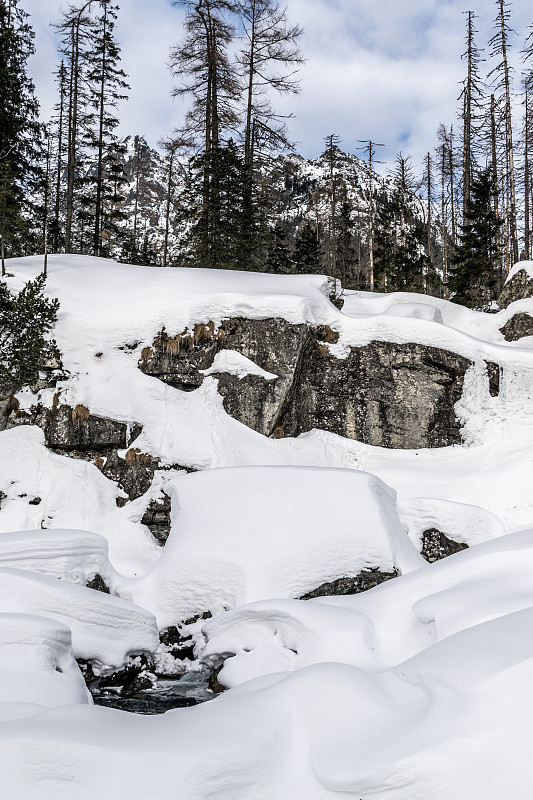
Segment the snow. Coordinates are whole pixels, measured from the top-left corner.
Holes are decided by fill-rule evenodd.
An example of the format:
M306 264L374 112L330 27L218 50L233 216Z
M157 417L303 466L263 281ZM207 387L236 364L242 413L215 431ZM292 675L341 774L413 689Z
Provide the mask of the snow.
M28 570L85 585L97 575L101 576L108 587L113 587L116 581L116 576L109 562L107 540L97 534L85 531L67 530L32 530L28 531L1 533L0 568L8 567Z
M259 376L267 380L275 380L278 376L263 369L239 352L230 350L224 350L216 354L212 365L207 369L199 371L206 376L225 372L237 376L241 379L246 376L251 375Z
M510 270L506 280L507 284L518 271L524 270L527 274L529 278L533 278L533 261L524 260L516 263Z
M49 617L69 627L72 633L72 648L76 658L93 659L104 667L119 667L123 665L127 656L141 652L153 652L160 642L154 617L146 609L137 607L122 599L72 583L29 571L3 567L0 571L0 608L12 614L25 614Z
M74 704L91 704L92 700L72 652L70 629L64 624L42 616L0 612L0 718L5 719L35 713L33 706L58 706Z
M398 512L403 524L407 527L409 537L419 551L422 547L422 534L427 530L436 529L455 542L465 544L470 547L500 536L505 535L506 531L502 521L495 515L483 508L463 503L458 503L432 498L414 498L410 500L405 500L398 504Z
M121 571L134 575L147 570L157 559L158 549L148 530L129 518L135 509L117 509L116 499L121 493L116 485L104 477L94 464L54 454L45 447L43 433L38 427L22 426L3 432L0 436L0 490L5 494L0 511L0 532L32 530L43 528L75 529L89 531L100 534L108 540L111 560L120 564ZM30 502L38 498L40 502L36 506Z
M329 302L331 280L324 276L283 276L219 271L146 269L85 256L50 256L47 293L61 301L56 337L68 376L60 383L60 403L85 405L93 414L143 426L133 446L162 462L146 495L117 508L122 492L92 463L47 451L41 430L26 425L0 433L0 771L4 796L25 800L92 800L96 796L196 800L320 800L387 796L388 800L527 800L531 793L533 610L530 578L533 571L533 366L530 341L506 342L500 329L518 311L533 313L533 299L522 300L495 314L482 314L421 294L345 292L342 311ZM277 378L237 352L220 352L198 391L184 393L138 370L140 353L163 328L172 336L211 320L217 326L227 317L282 318L290 322L331 326L340 336L329 352L342 360L348 348L374 341L414 342L450 350L472 361L456 411L463 424L464 446L394 452L316 430L292 439L269 440L227 416L217 389L217 374L254 375L269 381ZM93 659L97 672L120 667L128 656L157 650L159 629L207 610L216 616L193 626L197 655L212 667L224 663L218 680L232 688L212 702L150 718L92 706L74 658ZM338 577L374 567L401 575L363 594L302 601L294 599ZM146 506L164 490L172 499L172 532L163 549L140 522ZM422 533L430 527L471 548L430 566L419 555ZM41 258L10 259L8 284L16 291L41 269ZM19 392L21 407L52 404L53 390ZM501 365L500 394L489 395L486 360ZM98 573L114 593L107 596L83 586ZM185 475L177 466L204 470Z
M270 597L299 597L342 575L355 576L365 569L406 572L426 565L405 534L395 507L396 495L375 476L349 470L269 466L265 467L219 469L180 476L165 487L172 499L172 531L156 567L144 577L119 584L119 592L155 613L161 630L206 609L216 613L243 603Z
M216 664L224 654L236 654L227 660L218 680L232 687L249 679L249 664L254 676L271 672L273 653L296 669L324 661L341 661L362 669L374 671L394 666L450 636L494 618L530 607L532 603L530 575L533 568L533 530L509 535L454 555L358 595L321 598L303 603L293 600L258 602L232 610L206 623L203 629L207 642L201 653L202 657ZM269 656L262 670L260 654L266 649Z
M276 618L263 614L264 623L284 641L290 631L301 663L291 671L270 672L243 683L210 703L149 718L80 704L48 709L0 724L0 766L5 796L44 800L60 797L79 800L108 795L139 800L149 797L203 800L207 797L246 800L321 800L385 795L392 800L422 800L451 797L457 800L525 800L529 797L533 768L529 754L531 733L533 639L525 634L533 624L530 592L525 593L533 549L533 533L502 537L356 597L317 602L287 601L279 605L301 610ZM391 665L378 664L371 651L372 626L368 626L368 613L396 639ZM463 590L482 586L494 605L487 617L469 612ZM429 605L436 611L436 636L421 636L413 626L421 628ZM491 591L490 581L498 573L498 559L504 559L499 572L502 582ZM509 603L513 578L519 578L518 596ZM436 585L425 576L436 572ZM448 600L437 603L437 599L446 591ZM360 648L359 667L352 664ZM415 596L422 609L410 606ZM237 637L244 643L244 625ZM327 657L331 645L336 660ZM419 640L413 654L413 636ZM365 601L357 614L358 600Z

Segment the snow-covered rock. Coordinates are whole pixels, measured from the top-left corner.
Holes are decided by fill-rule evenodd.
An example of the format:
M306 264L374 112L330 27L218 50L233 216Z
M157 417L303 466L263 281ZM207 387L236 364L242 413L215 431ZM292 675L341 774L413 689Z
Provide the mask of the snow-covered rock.
M1 611L0 616L0 720L35 713L40 710L32 706L58 706L74 704L91 704L92 700L73 655L71 644L71 632L67 626L50 618L19 613L8 613Z
M134 606L125 600L66 581L24 570L1 567L0 572L0 609L4 612L49 617L69 627L72 633L72 648L76 658L98 661L100 666L119 667L123 665L128 655L155 651L159 643L158 633L154 617L148 610Z
M406 535L396 511L395 494L378 479L364 473L346 470L270 466L212 470L178 477L166 487L173 501L172 531L157 565L143 578L119 584L120 593L155 613L160 629L173 625L199 612L209 611L216 614L246 602L273 597L299 597L342 576L353 577L370 570L377 571L376 579L389 577L397 571L406 572L426 565Z

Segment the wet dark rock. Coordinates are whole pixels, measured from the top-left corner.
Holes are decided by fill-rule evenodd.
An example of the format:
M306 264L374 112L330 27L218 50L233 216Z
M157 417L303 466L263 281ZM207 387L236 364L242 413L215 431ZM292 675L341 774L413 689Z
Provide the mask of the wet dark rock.
M171 626L160 633L160 641L167 647L174 658L180 660L186 660L184 659L194 660L194 646L192 636L186 633L182 627Z
M39 497L34 497L28 501L28 504L34 506L38 506L41 502L41 498Z
M143 454L143 458L136 457L125 459L120 457L114 449L107 458L105 464L102 468L102 473L109 479L117 482L126 493L131 501L146 493L151 485L155 470L160 468L159 460Z
M440 531L434 528L423 531L422 538L423 546L421 552L422 556L430 563L440 560L448 556L461 551L469 547L464 543L459 543L452 540Z
M102 592L103 593L110 594L110 590L102 577L98 573L94 575L91 581L86 584L87 588Z
M525 269L519 269L505 285L499 298L498 303L501 308L505 308L514 301L526 298L533 297L533 280Z
M152 683L151 674L151 662L144 654L129 659L123 667L115 671L100 675L95 673L91 662L81 659L77 660L86 684L91 693L99 692L107 688L119 690L122 695L128 695L151 687Z
M186 331L176 336L170 336L163 330L156 338L152 346L144 348L139 363L139 369L145 374L158 378L164 382L182 391L192 391L198 388L204 380L200 370L208 368L211 364L220 346L220 338L212 322L207 326L201 326L202 335L199 334L200 326L196 326L193 331Z
M500 330L507 341L517 341L526 336L533 336L533 317L529 314L521 312L512 316L504 326Z
M223 693L228 688L221 684L218 680L218 676L224 665L225 664L220 664L211 674L208 683L208 687L215 695Z
M399 573L396 570L392 572L383 572L377 568L363 570L358 575L353 577L343 576L331 582L324 583L316 589L304 595L299 599L304 600L308 600L319 597L328 596L356 594L375 587L384 582L393 578L397 577Z
M164 713L169 710L176 708L190 707L214 698L214 694L208 687L208 671L195 672L178 677L158 679L154 682L153 676L149 676L151 685L126 694L109 689L96 690L93 695L95 704L115 708L133 713L147 714L151 715Z
M146 510L140 522L147 526L159 544L164 545L170 533L171 519L171 504L170 497L163 492L163 496L151 501Z
M218 373L219 392L224 399L224 410L239 421L266 436L272 435L282 424L284 410L298 384L298 378L306 344L313 335L308 325L294 325L280 318L253 321L241 318L224 321L223 327L225 334L223 347L238 351L263 369L278 376L274 381L251 375L242 378L226 373Z
M499 364L492 362L485 362L486 366L487 373L489 381L489 392L492 397L498 396L500 391L501 375L501 368Z
M0 432L8 426L10 417L11 416L18 411L18 402L12 394L16 391L16 387L3 385L0 380Z
M464 375L470 364L467 359L447 351L412 343L372 342L363 347L352 348L346 359L338 359L329 354L327 347L315 341L308 346L297 383L280 421L285 434L292 436L317 428L373 445L394 448L442 447L461 442L460 425L453 406L461 397Z

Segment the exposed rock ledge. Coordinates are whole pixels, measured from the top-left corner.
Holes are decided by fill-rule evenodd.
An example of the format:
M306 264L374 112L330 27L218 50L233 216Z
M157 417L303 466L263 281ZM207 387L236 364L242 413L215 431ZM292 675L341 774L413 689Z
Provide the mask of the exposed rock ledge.
M498 301L501 308L505 308L511 303L518 300L533 297L533 279L529 274L526 269L521 269L517 271L505 285L502 291Z
M267 372L278 376L274 381L255 375L241 377L224 372L215 373L226 411L232 416L263 435L276 437L293 436L317 428L372 445L394 448L442 447L461 442L460 426L453 409L462 392L464 375L471 363L468 359L445 350L413 343L373 342L361 347L353 347L345 359L336 358L328 347L338 340L338 333L327 327L314 328L304 324L296 325L281 319L252 320L240 318L226 321L217 330L212 323L203 327L202 336L184 333L178 336L158 335L151 348L145 348L138 366L142 371L182 390L195 390L204 380L203 370L209 369L217 352L224 349L237 351Z

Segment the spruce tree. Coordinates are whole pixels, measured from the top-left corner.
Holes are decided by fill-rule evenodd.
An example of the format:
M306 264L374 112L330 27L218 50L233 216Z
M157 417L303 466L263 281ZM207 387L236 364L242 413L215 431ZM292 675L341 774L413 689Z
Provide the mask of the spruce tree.
M93 207L93 234L92 251L94 255L109 254L109 240L116 218L111 211L116 208L117 180L117 143L114 131L119 121L115 112L118 103L126 98L125 91L129 87L126 81L126 74L120 67L120 51L114 36L114 29L118 8L108 0L99 0L100 12L93 25L89 61L86 77L90 87L88 100L91 111L88 120L88 137L86 143L89 150L96 151L96 170L87 174L87 185L94 198Z
M47 338L48 334L56 320L59 304L57 300L49 300L44 297L43 291L46 278L43 272L33 281L29 281L17 296L12 295L5 284L0 281L0 399L5 399L27 384L31 384L38 376L39 368L43 366L43 361L56 353L55 343Z
M492 172L490 168L486 168L473 178L471 186L471 199L467 202L460 232L460 243L456 246L452 260L452 268L449 283L452 301L472 308L480 308L487 305L491 299L496 285L499 259L498 232L502 223L494 211L493 204L493 196L494 190Z
M309 221L303 223L297 232L295 239L292 257L295 272L306 274L309 273L318 273L320 270L320 251L316 229Z
M28 198L42 180L42 170L38 162L42 155L42 127L38 121L39 108L34 91L34 86L26 71L28 58L34 51L33 39L34 34L28 22L28 15L18 6L18 0L0 0L0 224L2 275L6 274L4 260L7 248L12 256L25 250L24 236L26 226L24 215L29 209Z
M286 274L292 272L292 265L290 249L290 242L289 227L287 223L278 218L270 234L267 252L266 271L279 274Z
M191 105L185 117L184 123L175 133L176 147L191 148L201 143L202 154L195 162L195 170L201 167L202 176L200 220L196 226L197 240L203 252L201 260L211 260L213 266L221 266L221 260L218 252L222 246L220 226L220 182L222 166L218 160L223 157L224 142L238 123L237 106L241 89L237 69L229 53L236 33L229 17L236 7L228 0L175 0L175 4L183 5L187 10L184 27L185 33L183 41L171 51L171 69L178 83L173 93L176 97L190 97ZM200 243L200 236L205 240Z

